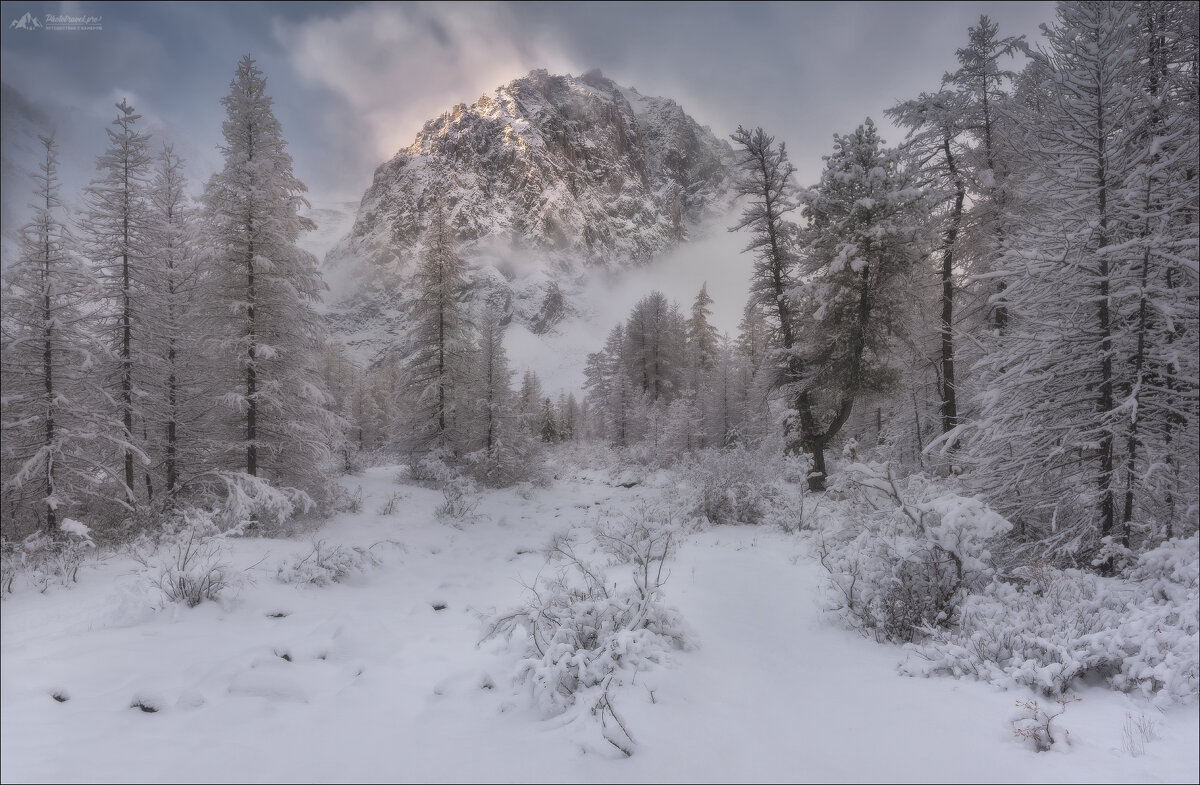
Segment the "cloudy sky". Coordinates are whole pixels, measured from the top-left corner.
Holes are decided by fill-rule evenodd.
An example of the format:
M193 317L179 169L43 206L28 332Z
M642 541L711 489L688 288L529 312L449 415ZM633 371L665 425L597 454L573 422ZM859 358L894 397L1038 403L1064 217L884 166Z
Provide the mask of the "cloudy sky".
M23 127L39 122L54 126L62 145L68 185L90 176L117 101L127 96L157 138L170 140L189 160L197 183L219 165L221 106L238 57L251 52L264 71L297 166L316 203L359 199L375 166L409 143L424 121L538 67L578 74L596 66L612 79L648 94L671 96L700 121L724 136L740 124L761 125L787 142L804 183L816 177L833 132L849 130L869 114L882 123L882 110L901 98L935 87L966 39L966 29L984 12L1000 23L1002 34L1038 35L1038 24L1053 17L1051 3L838 3L736 4L714 3L351 4L297 3L64 3L4 2L1 57L4 86L4 147L8 161L21 159ZM99 30L12 29L12 22L27 14L99 17Z

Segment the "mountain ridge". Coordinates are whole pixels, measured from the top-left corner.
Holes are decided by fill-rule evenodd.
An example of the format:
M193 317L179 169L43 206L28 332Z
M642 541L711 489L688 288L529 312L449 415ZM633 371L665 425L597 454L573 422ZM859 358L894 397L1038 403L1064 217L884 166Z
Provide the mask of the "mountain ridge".
M360 203L352 230L327 253L324 266L333 283L329 315L334 331L364 359L374 360L402 338L407 283L415 268L434 202L442 202L462 254L471 267L471 300L491 303L534 332L544 332L582 308L576 297L587 280L599 272L614 273L643 266L688 240L705 221L727 212L732 197L733 153L729 144L698 123L672 99L649 96L616 84L595 70L580 76L557 76L541 68L426 122L412 143L378 166Z

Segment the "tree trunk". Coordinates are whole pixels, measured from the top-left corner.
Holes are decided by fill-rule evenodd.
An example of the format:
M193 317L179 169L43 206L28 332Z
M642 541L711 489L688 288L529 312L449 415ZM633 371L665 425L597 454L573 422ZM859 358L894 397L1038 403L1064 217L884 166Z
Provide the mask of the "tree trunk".
M54 477L53 447L56 427L54 413L55 388L53 377L53 327L51 307L50 274L50 248L49 231L47 230L44 243L43 316L43 366L44 388L46 399L45 447L46 451L45 480L45 496L47 508L47 529L52 535L57 528L57 514L53 497L55 492ZM46 211L50 210L50 202L47 198Z
M953 265L954 247L961 223L965 196L965 184L959 175L951 148L950 137L946 136L943 141L943 149L947 165L956 187L955 200L944 240L941 276L942 282L941 337L942 383L942 433L949 433L958 423L953 336L953 314L954 310Z
M249 244L249 250L247 262L248 282L248 358L246 378L247 402L246 436L247 442L246 472L252 477L256 477L258 468L257 453L257 370L256 366L257 354L256 315L255 311L256 299L256 286L254 266L254 244L252 239Z
M1097 250L1099 293L1097 315L1101 348L1098 412L1101 422L1102 433L1099 442L1099 472L1097 483L1100 496L1100 537L1110 536L1113 528L1115 515L1115 502L1112 491L1114 438L1106 419L1113 409L1113 353L1110 305L1110 268L1107 254L1102 251L1108 246L1107 175L1107 155L1105 114L1101 96L1097 94L1096 115L1098 144L1096 166L1099 225ZM1113 565L1111 557L1102 567L1103 572L1112 572Z

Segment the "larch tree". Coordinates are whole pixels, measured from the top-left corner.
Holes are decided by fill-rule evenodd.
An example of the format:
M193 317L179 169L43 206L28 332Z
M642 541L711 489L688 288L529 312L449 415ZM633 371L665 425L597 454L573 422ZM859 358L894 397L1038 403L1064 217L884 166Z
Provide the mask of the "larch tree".
M791 293L798 279L799 259L796 248L796 226L787 216L798 208L793 178L794 168L787 155L786 145L758 128L751 131L740 126L731 137L737 146L740 175L737 185L738 194L747 198L747 206L731 231L747 230L752 238L745 248L754 258L750 284L750 306L758 308L768 329L761 362L770 372L769 387L783 389L788 398L785 422L785 451L793 455L808 453L814 456L814 473L809 484L822 489L824 472L823 455L814 437L817 433L809 391L800 382L804 374L803 360L800 356Z
M1027 49L1023 36L999 36L998 24L982 14L977 25L968 28L968 45L955 51L960 67L943 78L943 93L954 94L956 110L953 125L967 134L974 144L967 147L964 155L966 166L961 168L971 194L967 229L977 269L990 273L1004 247L1014 206L1009 198L1009 185L1011 145L1007 140L1014 130L1008 106L1009 98L1006 87L1017 74L1001 67L1003 58L1013 57ZM997 294L990 315L994 329L1005 329L1008 313L1002 296L1006 285L1002 276L989 279Z
M712 299L704 283L694 300L686 324L686 374L684 396L689 399L689 415L695 417L697 436L694 445L688 442L689 449L707 447L710 441L708 433L704 426L708 416L709 397L707 393L709 378L715 367L719 341L716 328L710 323ZM718 437L716 443L722 443Z
M728 336L723 336L718 343L706 388L699 393L705 397L706 430L710 444L722 447L734 446L743 440L742 434L747 413L748 389L753 375L747 372L745 358L735 350L732 341Z
M640 435L634 421L635 402L639 397L630 376L629 343L626 338L625 325L617 324L610 330L603 349L588 355L585 371L585 386L589 394L589 408L596 421L596 432L616 447L629 447Z
M437 201L426 232L420 261L412 281L415 293L410 315L413 324L405 367L407 375L407 387L404 394L409 406L408 417L412 420L410 448L421 451L455 451L461 447L455 421L456 411L455 391L465 384L468 378L471 353L471 325L463 302L467 284L467 268L457 251L452 229L443 204Z
M962 143L962 112L956 93L944 90L934 94L923 94L916 99L902 102L885 113L897 123L910 129L905 147L922 174L922 184L929 189L935 203L934 210L941 232L939 251L940 307L937 386L940 399L942 433L947 433L959 424L955 343L955 313L957 281L962 275L956 264L962 265L956 256L967 197L967 181L965 176Z
M706 282L693 302L687 322L687 339L689 351L689 364L694 373L712 370L719 341L717 330L709 320L712 314L711 306L714 301L707 291ZM695 389L699 387L698 379L694 378L689 381Z
M468 464L480 480L491 486L505 486L528 475L533 443L526 430L519 426L514 395L511 386L513 374L504 345L504 326L502 312L488 305L476 319L478 335L473 365L473 375L468 382L466 393L464 447Z
M152 158L147 135L135 128L141 116L124 100L116 106L118 113L107 133L109 145L97 160L98 175L87 189L88 208L85 229L89 253L103 283L103 297L107 314L105 330L112 332L112 350L117 363L115 384L124 433L123 441L130 445L144 441L145 417L141 404L144 392L141 388L147 375L146 366L153 363L149 346L155 327L147 313L153 293L148 260L149 252L150 214L147 196ZM133 506L136 496L134 451L127 446L122 454L126 499ZM152 480L146 475L147 496L152 496Z
M1195 109L1193 85L1186 85L1187 56L1164 70L1157 58L1162 41L1187 39L1182 23L1169 35L1154 31L1153 9L1130 3L1069 3L1059 5L1057 23L1046 30L1046 44L1036 58L1041 106L1027 117L1028 170L1020 181L1022 200L1040 207L1003 255L999 272L1010 285L1002 297L1013 318L986 358L979 419L965 426L981 490L1018 523L1026 536L1064 559L1094 558L1110 537L1129 543L1135 510L1156 538L1177 521L1163 497L1195 494L1174 471L1158 471L1184 454L1169 440L1178 423L1196 423L1195 366L1195 340L1196 285L1195 205ZM1111 553L1096 563L1104 569L1113 569Z
M227 114L222 126L224 167L207 182L203 196L206 263L210 271L207 297L221 361L219 376L225 388L219 399L228 410L224 464L248 478L261 478L275 486L292 488L308 494L325 486L324 474L337 424L318 372L319 351L326 339L324 322L314 308L324 287L314 256L296 246L301 232L314 228L312 221L300 215L306 188L293 174L292 161L266 89L266 79L248 54L239 62L227 96L221 100Z
M542 387L540 379L534 370L527 368L522 376L522 380L517 397L517 412L519 420L527 432L532 435L537 435L537 415L542 395Z
M851 133L835 137L834 152L828 156L820 182L801 196L806 223L801 232L803 280L790 293L804 342L792 350L803 370L797 385L804 395L808 411L800 426L807 450L814 458L810 487L821 489L826 471L824 451L851 415L856 398L886 389L896 376L889 357L894 336L904 330L905 287L900 284L927 249L928 226L924 190L912 184L912 174L898 151L886 147L870 119Z
M626 323L625 338L629 345L627 356L629 363L628 371L632 380L650 404L660 401L668 403L680 394L684 384L686 359L685 354L686 326L683 318L676 307L659 291L652 291L634 306Z
M102 290L91 269L80 257L64 220L58 180L56 147L52 138L40 137L45 153L35 177L33 218L21 228L20 255L5 273L0 358L3 405L2 448L5 534L25 534L35 525L54 533L65 517L87 501L92 515L103 514L109 502L119 511L132 511L118 464L108 459L126 454L142 458L141 450L125 438L126 431L114 413L116 406L101 382L107 349L99 342L95 306Z
M149 407L158 433L150 442L163 470L163 487L169 505L188 476L202 472L205 462L197 431L206 408L204 371L203 332L196 328L200 320L201 270L195 244L197 226L192 203L188 197L184 163L170 145L164 145L156 160L148 194L149 208L148 261L154 277L147 309L156 330L147 338L154 361L145 384L152 397Z

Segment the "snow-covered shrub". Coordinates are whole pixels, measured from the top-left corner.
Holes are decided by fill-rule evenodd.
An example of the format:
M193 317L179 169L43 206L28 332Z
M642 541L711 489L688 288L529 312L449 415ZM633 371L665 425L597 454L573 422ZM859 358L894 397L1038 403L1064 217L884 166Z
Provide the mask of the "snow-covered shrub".
M1144 754L1146 743L1156 740L1158 736L1157 722L1140 711L1136 716L1131 712L1127 712L1123 727L1123 748L1133 757L1140 757Z
M515 681L529 686L536 702L551 715L573 710L592 715L600 722L603 738L626 755L632 754L633 739L612 703L615 691L632 680L637 672L663 663L671 651L687 646L687 633L679 613L663 602L664 565L674 553L679 537L678 526L644 513L600 526L594 544L610 556L609 567L624 563L633 567L632 585L621 586L610 579L605 565L588 559L579 553L579 544L565 535L554 539L546 552L548 563L558 566L554 575L529 588L527 602L519 608L492 618L485 638L510 638L517 630L523 631L527 645Z
M622 450L620 460L609 468L608 474L609 478L609 484L615 487L631 488L646 483L652 471L651 467L647 464L625 461L626 452Z
M460 464L461 470L469 475L479 483L489 487L500 488L522 483L534 483L543 484L547 481L544 463L534 442L513 435L510 443L498 443L490 450L482 449L463 455Z
M1183 702L1195 700L1200 692L1200 533L1186 538L1176 538L1142 554L1128 572L1127 579L1133 586L1137 600L1124 614L1117 608L1115 614L1124 654L1120 670L1110 681L1116 688Z
M226 538L240 533L244 526L222 532L211 512L193 508L182 508L177 511L156 543L145 540L134 547L133 557L140 565L145 585L158 596L159 605L183 604L190 608L206 601L217 601L238 588L240 580L227 561L229 547Z
M481 497L478 492L474 480L468 477L453 474L445 483L442 490L444 499L443 503L436 510L437 515L445 519L460 521L470 520L481 501Z
M1200 604L1197 588L1200 561L1197 535L1186 539L1172 540L1138 558L1124 578L1108 578L1077 570L1060 570L1040 563L1018 573L1020 584L995 581L965 599L958 628L929 630L930 638L911 648L915 656L903 668L913 674L944 673L972 677L1006 687L1029 686L1049 695L1062 694L1077 679L1092 672L1103 676L1118 690L1136 691L1161 703L1195 701L1200 683Z
M1038 752L1048 751L1056 743L1069 743L1070 737L1069 731L1053 722L1064 713L1070 704L1083 700L1077 697L1061 696L1054 701L1059 708L1053 709L1042 706L1036 699L1020 700L1016 701L1017 713L1011 721L1014 736L1027 742Z
M363 498L363 493L361 484L352 491L339 485L331 496L331 507L333 511L355 514L362 512Z
M1101 639L1104 633L1104 620L1098 611L1096 576L1076 571L1056 571L1049 576L1039 567L1040 579L1022 587L997 580L964 599L957 628L928 629L929 638L912 649L919 659L905 663L904 671L915 674L941 673L970 676L1011 688L1019 686L1033 687L1048 695L1061 694L1075 678L1095 669L1112 670L1113 662L1107 657Z
M709 450L699 453L693 463L684 470L686 481L694 491L693 514L715 524L755 524L763 522L785 502L786 495L777 484L778 474L761 455L738 448L729 450Z
M315 502L309 494L296 488L274 486L268 480L241 472L220 471L203 476L209 487L209 495L202 507L211 511L208 515L214 527L222 531L246 528L261 529L273 534L284 524L314 508ZM201 507L190 509L188 515L199 515Z
M828 572L824 585L825 609L837 613L853 627L874 635L877 640L910 641L934 628L949 628L956 623L962 601L969 591L986 584L992 574L987 540L1010 529L1010 523L975 498L960 495L955 489L917 474L898 481L886 465L851 464L835 476L829 491L843 498L829 517L842 524L838 529L823 531L818 542L819 559Z
M565 442L547 447L552 462L558 465L571 467L581 470L610 470L621 460L617 450L601 441L579 439Z
M396 513L402 501L408 498L407 494L397 491L393 491L388 496L378 510L377 514L381 516L390 516Z
M1125 578L1139 583L1161 601L1174 601L1180 604L1195 600L1196 591L1200 581L1200 533L1194 533L1190 537L1167 540L1154 549L1142 553L1127 571Z
M44 531L34 533L17 542L5 539L0 541L0 588L3 594L12 593L16 580L21 579L40 592L44 592L53 584L68 587L77 581L79 568L95 553L95 546L88 527L80 522L66 517L60 526L61 535L52 537Z
M452 459L445 451L436 451L416 456L409 464L409 478L414 481L436 485L441 485L448 481L455 473L448 462Z
M793 455L788 453L781 458L781 468L780 475L782 480L802 488L807 486L808 477L812 470L812 457L807 454Z
M342 582L351 576L379 566L380 562L369 549L358 546L346 547L341 545L329 546L322 540L313 540L313 548L306 554L295 557L281 564L277 569L276 580L285 583L296 583L326 586L332 583Z

